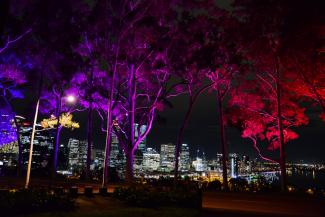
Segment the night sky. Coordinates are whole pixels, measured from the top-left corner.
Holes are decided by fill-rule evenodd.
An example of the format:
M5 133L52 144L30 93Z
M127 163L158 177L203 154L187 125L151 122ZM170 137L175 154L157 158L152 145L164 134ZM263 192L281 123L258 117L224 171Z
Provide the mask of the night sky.
M184 143L189 144L192 156L196 156L197 148L205 152L208 158L214 158L221 149L219 134L218 122L216 106L215 92L202 94L199 98L195 106L188 126L185 132L184 139ZM325 162L324 153L325 153L324 128L324 124L319 118L318 110L308 111L310 121L309 125L298 129L299 138L286 144L287 150L287 158L289 161L298 162L303 159L306 162ZM165 122L156 122L153 127L147 139L147 146L156 148L159 151L160 144L171 142L175 144L178 130L182 121L187 108L187 96L183 95L172 99L173 108L166 108L160 115L165 118ZM248 155L251 157L257 157L253 148L250 140L241 138L241 135L238 129L227 127L227 137L229 148L228 152L236 152L243 155ZM82 127L73 131L64 129L62 132L61 143L67 144L69 138L86 139L86 112L75 113L75 117ZM33 117L33 111L30 106L35 99L30 93L24 101L17 101L15 104L15 109L18 113L29 117ZM105 134L100 132L100 121L96 113L94 113L95 120L94 123L94 148L104 148L105 140ZM260 147L265 147L267 144L260 144ZM273 153L265 149L265 153Z

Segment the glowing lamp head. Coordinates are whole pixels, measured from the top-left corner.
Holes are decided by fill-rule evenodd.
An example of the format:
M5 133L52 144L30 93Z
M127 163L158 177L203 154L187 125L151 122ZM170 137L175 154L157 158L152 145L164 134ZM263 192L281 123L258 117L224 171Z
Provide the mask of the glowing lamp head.
M68 95L66 99L68 103L74 103L76 100L75 96L71 95Z

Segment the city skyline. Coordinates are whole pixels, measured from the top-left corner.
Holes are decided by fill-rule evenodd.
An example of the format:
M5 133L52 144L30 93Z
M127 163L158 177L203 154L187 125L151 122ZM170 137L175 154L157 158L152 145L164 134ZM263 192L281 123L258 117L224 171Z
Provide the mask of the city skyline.
M214 102L215 98L209 94L202 94L194 108L189 124L185 131L184 138L184 142L195 146L194 148L199 146L205 150L208 158L214 156L210 153L216 153L221 151L220 139L218 133L219 129L219 125L217 117L217 113L215 113L216 106ZM309 125L297 129L299 135L299 139L289 142L286 146L288 153L288 160L294 162L298 162L302 160L308 162L325 163L325 159L321 153L325 152L323 133L324 122L319 119L319 110L314 108L308 110L310 121ZM163 122L159 121L154 123L150 134L147 136L148 144L154 147L158 147L160 143L166 143L171 142L176 143L178 130L183 117L179 115L185 112L185 107L181 105L187 105L186 97L180 96L174 102L173 109L167 109L159 114L167 119ZM239 130L233 127L228 127L227 131L229 147L230 151L237 152L258 157L254 148L250 140L242 138ZM79 112L74 115L75 119L80 123L80 128L73 131L63 129L62 141L67 142L69 138L75 137L81 139L86 139L87 135L86 130L86 113ZM99 148L104 147L105 143L105 133L101 132L101 120L94 112L94 145ZM28 106L28 102L32 103L33 98L28 98L26 104L14 104L18 114L32 114L33 111ZM270 153L265 147L264 151L272 156L277 155L276 153ZM311 143L311 149L306 149L306 143ZM47 116L41 116L40 121L43 117ZM200 125L204 127L196 127ZM263 143L260 144L263 148ZM30 113L27 112L29 109Z

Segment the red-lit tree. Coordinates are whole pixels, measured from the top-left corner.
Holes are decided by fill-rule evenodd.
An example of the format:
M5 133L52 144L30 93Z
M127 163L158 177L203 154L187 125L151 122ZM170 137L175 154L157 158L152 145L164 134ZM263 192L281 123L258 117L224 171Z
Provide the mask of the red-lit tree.
M241 18L239 19L244 25L238 27L243 32L241 42L246 51L245 56L248 61L253 65L255 74L254 76L259 84L259 91L263 89L265 99L270 105L268 114L275 118L276 125L272 126L271 130L268 134L272 141L273 148L279 148L280 152L280 158L279 162L281 171L281 186L282 190L286 190L286 161L285 146L286 138L285 133L288 127L286 121L292 121L293 126L298 124L294 121L286 118L286 105L291 105L295 104L288 92L285 88L287 83L291 81L286 75L284 52L286 49L286 41L288 34L286 30L292 28L292 19L296 17L292 11L295 11L299 4L293 1L266 1L262 2L254 0L237 0L235 3L235 13Z
M297 13L298 14L302 11L312 13L291 28L286 41L286 51L282 54L283 64L286 71L286 77L294 81L294 82L285 88L295 93L298 100L306 102L307 105L318 106L321 112L321 118L325 121L325 74L324 72L325 68L323 52L321 48L325 45L322 39L325 35L324 26L318 18L317 13L322 13L319 11L312 11L301 8Z
M265 83L257 78L244 82L241 86L231 92L231 97L229 103L230 108L227 113L227 117L229 121L239 127L242 131L242 137L251 139L253 143L254 148L261 159L275 163L280 163L282 159L273 159L267 156L267 154L263 154L263 149L260 148L259 144L267 140L267 149L271 151L279 150L280 146L278 125L277 106L275 94L270 96L270 89L264 87ZM289 95L285 94L282 98L282 102L281 106L283 122L282 120L283 129L284 143L285 143L298 138L298 134L292 129L294 128L308 123L308 119L304 112L306 110L290 99Z

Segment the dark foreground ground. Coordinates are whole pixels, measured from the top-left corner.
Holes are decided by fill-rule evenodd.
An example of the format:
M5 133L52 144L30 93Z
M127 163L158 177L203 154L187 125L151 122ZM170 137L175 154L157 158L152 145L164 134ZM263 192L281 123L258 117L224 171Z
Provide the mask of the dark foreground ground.
M257 216L268 216L273 217L282 216L313 217L325 217L325 197L318 197L307 195L285 195L277 193L260 194L240 193L204 193L203 200L203 205L202 216L246 216L254 217Z
M203 206L202 210L164 207L156 208L141 208L131 207L113 198L97 196L90 198L79 196L76 201L77 206L76 210L68 213L46 213L30 215L29 217L184 217L244 217L255 217L259 216L272 217L278 217L283 216L288 217L292 216L303 217L325 217L325 202L324 197L318 198L313 196L303 195L262 194L236 193L208 193L203 193Z

